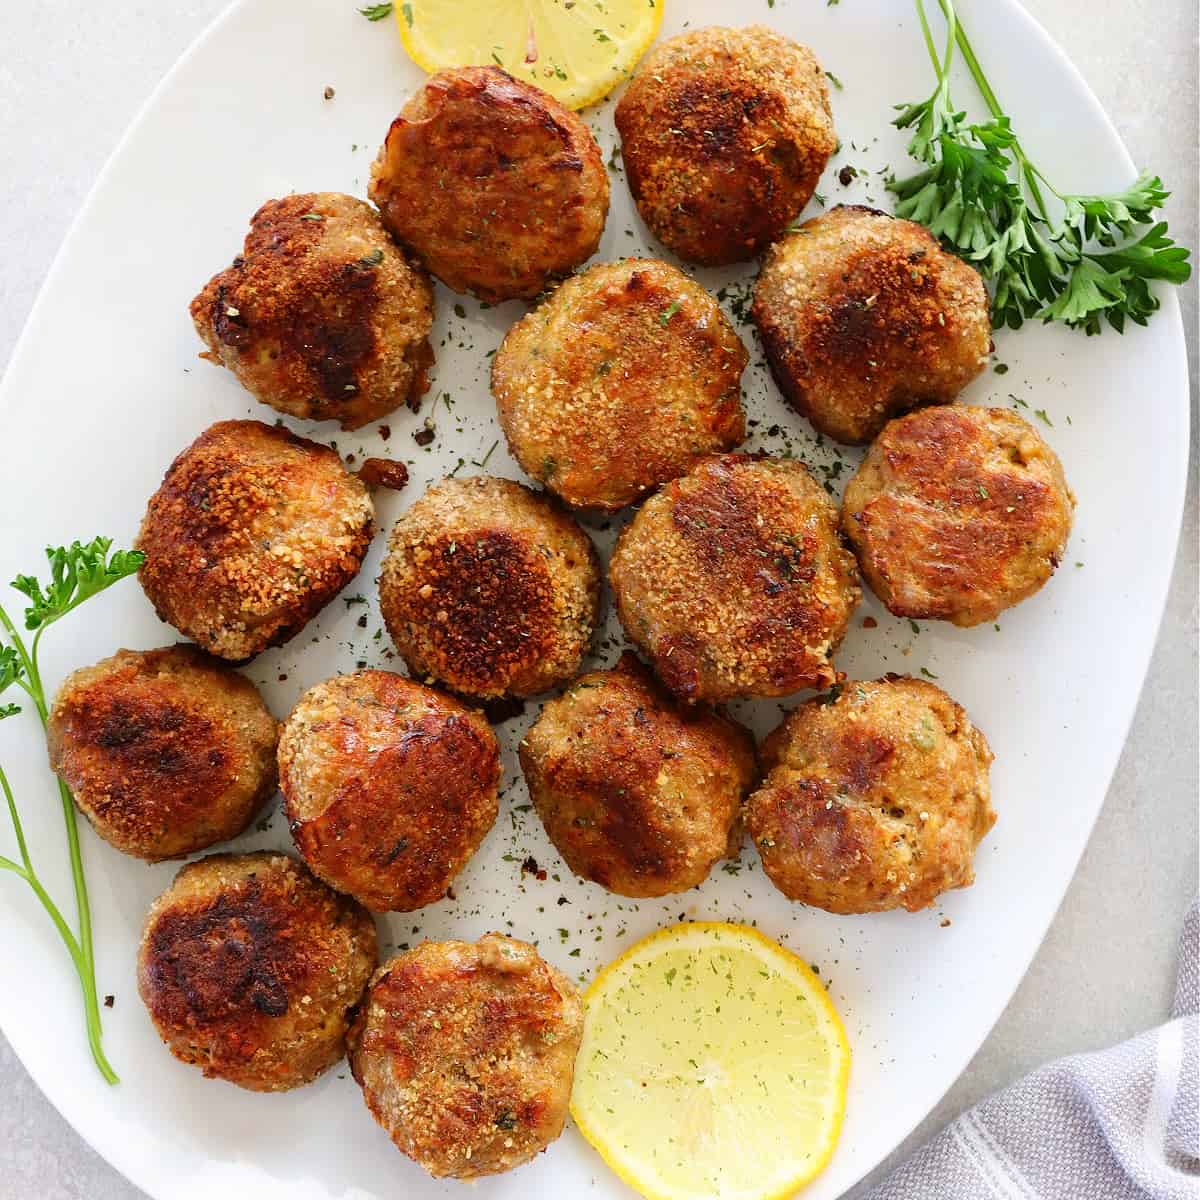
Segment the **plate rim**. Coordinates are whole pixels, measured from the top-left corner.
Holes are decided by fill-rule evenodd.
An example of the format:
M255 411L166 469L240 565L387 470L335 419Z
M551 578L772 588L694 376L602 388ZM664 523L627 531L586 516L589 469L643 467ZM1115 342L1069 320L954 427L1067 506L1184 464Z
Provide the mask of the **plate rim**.
M990 1012L970 1055L923 1112L901 1121L891 1148L855 1163L846 1195L898 1150L963 1075L989 1037L1026 976L1060 910L1105 805L1145 687L1146 678L1161 635L1170 586L1178 560L1186 501L1190 439L1187 435L1177 443L1171 460L1174 499L1170 513L1172 552L1148 584L1154 596L1155 619L1143 627L1147 643L1136 688L1128 690L1124 717L1117 723L1121 733L1104 784L1103 795L1090 814L1071 869L1066 873L1022 964L1008 988L997 991ZM70 224L37 291L0 380L0 416L8 409L10 380L27 351L44 306L97 199L142 124L175 79L242 9L252 6L256 0L230 0L176 58L140 104L97 173ZM21 1047L23 1039L5 1026L0 1015L0 1027L22 1067L76 1135L126 1180L155 1200L168 1200L168 1193L161 1189L161 1176L150 1179L139 1169L137 1156L123 1152L121 1144L100 1145L73 1116L75 1108L68 1080L52 1082L30 1067ZM1120 164L1128 174L1136 174L1137 167L1114 123L1078 67L1023 0L1005 0L1014 18L1052 54L1059 72L1068 79L1120 152ZM1170 327L1184 387L1176 402L1182 405L1185 433L1190 434L1193 420L1185 333L1177 289L1168 287L1158 293L1161 305L1153 320Z

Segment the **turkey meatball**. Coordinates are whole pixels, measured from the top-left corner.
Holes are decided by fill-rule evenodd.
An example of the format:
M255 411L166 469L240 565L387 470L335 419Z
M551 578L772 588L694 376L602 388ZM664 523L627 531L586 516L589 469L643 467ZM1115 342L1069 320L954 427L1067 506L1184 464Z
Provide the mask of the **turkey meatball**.
M400 1150L432 1175L468 1179L507 1171L532 1159L560 1135L564 1123L583 1026L583 1004L573 984L526 943L492 932L476 942L427 942L394 958L378 970L351 1035L351 1067L370 1111Z
M974 851L996 820L990 804L989 767L993 757L982 732L975 728L960 705L932 683L892 675L874 682L847 682L837 693L807 701L794 709L760 747L765 781L747 800L746 819L768 877L790 899L844 915L900 908L916 911L931 905L942 892L972 884Z
M361 427L406 403L415 410L428 387L427 372L434 359L428 338L433 319L433 293L426 276L412 265L389 238L375 210L361 200L336 193L314 193L268 201L254 214L242 253L230 267L214 276L190 304L197 332L209 349L204 356L229 368L257 400L281 412L315 421L337 420L345 430Z
M519 747L520 759L532 801L552 841L575 873L625 897L650 897L685 891L701 883L719 858L735 856L741 846L741 802L756 777L754 743L748 731L724 716L700 706L678 706L632 653L626 652L615 669L582 675L561 698L549 701Z
M752 312L774 377L786 400L822 433L847 444L869 442L892 416L922 404L948 404L984 369L991 346L989 298L977 270L945 251L925 227L862 206L843 206L810 220L774 247L766 257L755 290Z
M392 124L372 169L369 194L389 231L453 291L471 293L488 302L536 296L553 279L566 274L596 252L610 202L608 179L596 141L582 120L547 93L492 66L469 66L438 72L408 102Z
M141 652L127 650L68 675L55 698L47 726L50 765L68 786L77 805L101 837L123 852L151 861L181 857L243 833L275 789L276 723L251 682L188 644Z
M200 1068L206 1077L223 1079L252 1091L284 1091L310 1082L344 1056L349 1024L377 962L376 932L370 915L355 902L333 892L287 855L266 852L240 855L216 854L182 867L171 887L153 903L144 927L137 964L139 992L164 1043L177 1059Z
M149 504L135 545L147 555L138 578L160 617L214 655L238 662L291 638L353 578L361 566L373 532L373 506L365 485L347 471L332 449L256 421L224 421L211 426L174 460Z
M808 202L837 144L824 72L809 49L764 26L731 29L714 27L681 34L660 44L644 58L614 113L630 188L643 220L659 240L683 259L711 266L752 259L780 237Z
M839 540L836 508L802 463L739 454L709 458L649 499L619 538L610 563L610 579L626 634L649 656L659 677L678 698L688 701L783 695L804 688L825 687L837 679L832 660L860 596L854 559Z
M526 472L573 506L612 511L631 503L660 484L680 475L701 455L735 448L745 437L745 419L740 398L740 379L748 357L744 346L715 301L700 286L666 263L636 259L598 265L564 283L545 301L510 330L493 361L492 387L509 447Z
M1039 591L1065 554L1075 502L1056 454L1029 423L1008 409L955 406L924 409L888 423L845 490L842 520L868 583L893 614L916 619L939 618L965 627L994 620L1002 611Z
M283 725L279 746L280 781L293 838L310 869L330 886L348 893L374 911L410 911L439 899L489 831L498 812L499 747L490 727L479 712L390 671L364 670L316 685L303 696Z
M391 637L414 676L440 681L453 691L482 699L531 696L565 682L577 673L598 618L599 580L596 552L581 528L547 498L509 480L483 476L465 479L447 479L429 489L394 525L380 580L380 606Z

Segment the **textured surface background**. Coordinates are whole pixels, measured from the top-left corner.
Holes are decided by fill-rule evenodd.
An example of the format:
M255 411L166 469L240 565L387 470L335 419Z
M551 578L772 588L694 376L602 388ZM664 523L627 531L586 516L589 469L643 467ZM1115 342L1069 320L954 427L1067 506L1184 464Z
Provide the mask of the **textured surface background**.
M1194 279L1183 295L1192 377L1192 476L1179 560L1154 659L1121 764L1079 871L1028 975L993 1033L963 1075L911 1140L914 1146L968 1105L1050 1057L1110 1044L1166 1017L1173 988L1175 945L1184 912L1197 887L1197 286ZM104 0L77 6L0 4L0 264L0 366L5 365L46 271L76 211L127 124L168 67L224 5L224 0ZM1114 121L1137 163L1157 170L1176 191L1167 211L1176 238L1197 247L1197 11L1194 0L1038 0L1035 13L1076 63ZM44 1099L0 1036L0 1200L135 1200L141 1195L86 1146ZM1153 463L1129 463L1129 485ZM1135 415L1140 398L1128 398Z

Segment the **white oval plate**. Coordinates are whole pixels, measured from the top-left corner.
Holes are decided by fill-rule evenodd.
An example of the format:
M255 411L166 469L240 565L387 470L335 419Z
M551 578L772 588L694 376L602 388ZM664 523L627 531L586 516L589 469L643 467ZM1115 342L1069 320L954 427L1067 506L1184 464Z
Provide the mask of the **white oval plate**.
M627 902L570 877L529 811L511 750L528 718L505 725L506 789L498 824L454 888L458 899L380 923L387 949L425 937L476 936L493 927L538 941L548 957L583 981L633 939L682 916L751 921L817 965L845 1019L855 1054L846 1126L831 1167L805 1194L813 1199L837 1196L889 1152L940 1097L982 1041L1016 986L1057 907L1104 797L1154 643L1177 538L1187 458L1186 366L1178 306L1170 294L1148 328L1096 338L1038 325L996 337L1006 374L986 373L966 399L1042 411L1080 505L1065 565L1042 593L991 625L968 631L896 621L868 598L838 662L854 676L926 669L970 710L997 752L992 784L1000 821L978 853L978 884L923 913L846 919L788 904L764 880L752 847L698 890L660 902ZM171 71L108 165L59 255L9 369L0 401L7 454L2 577L34 569L44 545L103 532L127 545L170 458L215 419L272 418L223 371L200 361L186 306L193 293L237 252L250 214L268 196L335 188L363 196L371 159L394 113L420 79L388 23L368 24L349 0L247 0L228 11ZM2 1027L40 1086L93 1147L154 1197L256 1196L263 1200L459 1195L458 1184L432 1182L388 1144L343 1068L291 1095L253 1096L175 1063L160 1045L135 993L134 953L144 912L176 868L144 865L117 853L83 830L97 935L99 988L116 1001L104 1014L107 1049L123 1083L106 1088L87 1056L75 977L43 914L16 880L1 880ZM843 147L820 188L828 200L888 201L879 172L909 169L891 106L928 94L933 82L911 6L904 0L861 0L831 7L813 0L755 0L736 16L770 23L808 43L844 86L832 94ZM995 86L1029 145L1067 189L1098 190L1127 183L1134 169L1106 117L1066 59L1014 0L974 0L963 11ZM423 414L436 414L438 440L424 453L411 440L421 418L395 413L390 437L294 424L350 454L390 452L415 464L411 485L378 501L383 529L434 476L484 458L500 436L486 384L490 352L522 307L488 309L438 288L437 374ZM366 606L336 600L300 637L247 668L281 716L309 684L359 663L391 665L374 595L382 535L348 597L363 593ZM55 629L45 645L48 681L125 646L143 648L175 641L130 580ZM71 898L59 815L34 729L23 717L0 728L0 752L13 777L38 865L66 911ZM573 1128L532 1165L476 1186L478 1196L630 1196ZM800 454L839 489L857 456L845 454L845 469L779 401L748 328L740 326L756 360L744 389L756 428L748 447ZM615 170L612 207L599 259L655 251L634 213L622 175ZM669 0L663 34L730 18L727 4ZM735 308L753 269L698 273ZM269 828L241 838L242 848L288 845L277 811ZM586 113L607 155L613 139L609 104ZM776 704L739 706L761 734L779 718ZM501 445L494 446L487 470L520 477ZM847 189L835 177L845 163L869 170ZM551 873L543 883L520 869L528 854ZM960 104L976 102L965 78L957 89Z

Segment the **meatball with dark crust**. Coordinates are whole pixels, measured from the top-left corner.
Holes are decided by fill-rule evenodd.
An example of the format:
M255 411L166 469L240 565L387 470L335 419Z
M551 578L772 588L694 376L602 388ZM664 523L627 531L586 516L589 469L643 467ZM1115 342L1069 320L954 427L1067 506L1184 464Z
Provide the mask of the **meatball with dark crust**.
M755 745L748 731L725 716L701 706L678 706L634 655L627 651L613 670L584 674L560 698L548 702L520 745L519 754L531 799L550 837L573 872L621 895L648 898L686 890L702 883L718 859L735 856L741 846L741 802L755 779Z
M583 1006L575 986L529 944L491 932L476 942L427 942L394 958L378 970L350 1036L350 1062L369 1110L400 1150L434 1176L467 1179L505 1172L532 1159L560 1135L564 1123L583 1026Z
M238 662L291 638L353 578L360 568L374 531L373 506L366 488L329 448L257 421L224 421L211 426L175 459L148 505L135 546L146 554L138 579L160 617L214 655Z
M186 644L143 652L125 651L68 675L56 695L47 725L50 765L68 786L77 805L101 837L123 852L152 861L181 857L241 834L275 790L277 725L253 684L223 663Z
M439 899L493 825L498 810L499 748L490 726L477 711L390 671L366 670L320 683L304 694L284 724L279 741L279 774L292 836L306 863L319 878L376 911L411 911Z
M924 409L888 423L845 490L842 521L868 583L892 613L905 617L946 619L962 627L992 621L1005 609L1034 594L1049 578L1065 553L1075 504L1058 458L1030 423L1008 409L953 406Z
M843 443L870 442L892 416L923 404L948 404L985 368L991 345L989 298L977 270L944 250L926 228L869 208L846 205L812 219L771 249L764 261L755 290L752 312L774 377L786 400L821 432Z
M906 677L890 676L874 682L846 682L836 694L809 700L794 709L760 747L765 781L747 800L746 819L768 877L789 898L839 914L874 912L903 907L913 912L929 906L946 890L968 886L974 881L973 854L996 820L990 804L989 767L993 757L986 740L959 705L934 684Z
M711 266L751 259L780 237L809 201L836 145L825 74L809 49L768 28L758 25L735 29L712 27L682 34L661 43L644 58L614 112L626 173L639 213L656 237L683 259Z
M507 479L484 477L446 479L431 488L394 524L380 578L380 607L390 635L413 675L429 681L438 680L455 692L483 699L531 696L566 682L577 673L597 621L599 604L599 568L594 546L577 524L546 497Z
M788 694L799 689L828 686L837 678L832 659L860 597L855 561L839 540L836 508L800 462L743 455L712 456L650 498L618 539L610 564L610 579L626 635L646 652L660 678L677 697L690 702Z
M544 91L489 65L443 70L426 81L394 120L372 169L369 193L389 231L453 291L471 293L488 302L537 296L553 279L567 274L595 252L604 228L610 187L599 149L584 121Z
M526 472L573 506L612 511L631 503L658 485L680 475L701 455L735 448L745 437L745 418L740 399L740 378L749 356L734 329L710 295L675 268L655 260L635 259L598 265L562 284L545 302L510 329L493 361L492 386L508 445Z
M252 1091L283 1091L309 1083L344 1056L349 1025L377 962L376 932L370 915L355 902L332 891L286 854L262 852L242 855L216 854L186 865L150 909L141 940L137 967L139 992L164 1043L177 1059L200 1068L206 1077L223 1079Z
M356 429L406 404L415 410L428 387L427 372L434 359L428 338L433 319L433 291L423 272L413 267L388 236L375 210L359 199L336 193L314 193L268 201L254 214L242 253L230 267L214 276L190 304L197 332L209 349L204 357L227 367L258 400L281 412L311 420L337 420L344 429Z

